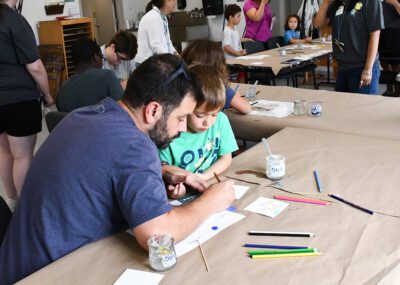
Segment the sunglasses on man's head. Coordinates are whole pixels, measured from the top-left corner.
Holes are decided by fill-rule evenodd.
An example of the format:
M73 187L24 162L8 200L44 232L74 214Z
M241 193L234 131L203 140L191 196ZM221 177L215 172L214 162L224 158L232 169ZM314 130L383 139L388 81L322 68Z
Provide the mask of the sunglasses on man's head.
M186 80L191 80L190 74L188 72L184 63L182 61L182 63L178 69L176 70L165 79L159 84L153 87L149 93L144 103L146 105L151 101L153 96L154 92L167 86L180 75L183 74Z

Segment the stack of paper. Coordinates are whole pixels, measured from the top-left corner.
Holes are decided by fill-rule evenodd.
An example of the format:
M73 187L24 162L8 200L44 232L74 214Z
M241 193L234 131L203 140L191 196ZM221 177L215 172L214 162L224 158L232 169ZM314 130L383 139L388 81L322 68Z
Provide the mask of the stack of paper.
M252 103L252 110L249 114L257 116L263 116L281 118L289 116L293 111L294 106L293 102L283 102L275 101L261 100L257 100Z

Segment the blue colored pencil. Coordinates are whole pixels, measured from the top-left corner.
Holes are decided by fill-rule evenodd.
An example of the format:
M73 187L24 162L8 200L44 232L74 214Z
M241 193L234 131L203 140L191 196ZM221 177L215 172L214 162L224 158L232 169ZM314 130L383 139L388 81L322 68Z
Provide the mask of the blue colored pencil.
M318 191L321 193L322 193L322 189L318 175L316 171L316 170L313 171L315 179L317 186Z
M306 249L309 247L303 246L292 246L276 245L258 244L245 244L242 246L252 248L262 248L279 249Z

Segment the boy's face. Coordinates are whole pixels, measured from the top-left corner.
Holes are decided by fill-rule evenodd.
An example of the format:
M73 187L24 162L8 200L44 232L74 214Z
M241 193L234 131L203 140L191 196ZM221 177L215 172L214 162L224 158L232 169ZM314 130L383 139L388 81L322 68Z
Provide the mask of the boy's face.
M240 23L241 19L241 12L239 12L232 17L233 21L234 26L235 25L238 25Z
M192 114L188 116L188 127L190 132L197 133L204 132L212 126L215 122L217 118L219 112L221 111L220 108L210 111L206 112L206 103L203 103L200 107L196 108Z
M296 18L292 17L291 17L288 22L288 26L291 30L295 30L297 28L298 22Z

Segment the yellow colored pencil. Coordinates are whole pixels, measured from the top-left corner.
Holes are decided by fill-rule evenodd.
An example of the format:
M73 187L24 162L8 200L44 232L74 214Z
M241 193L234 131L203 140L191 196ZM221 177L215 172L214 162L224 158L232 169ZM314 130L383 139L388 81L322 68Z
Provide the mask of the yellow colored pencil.
M311 252L309 253L301 253L283 254L263 255L253 255L250 257L254 259L269 258L275 258L292 257L298 257L313 256L317 256L323 254L320 252Z

